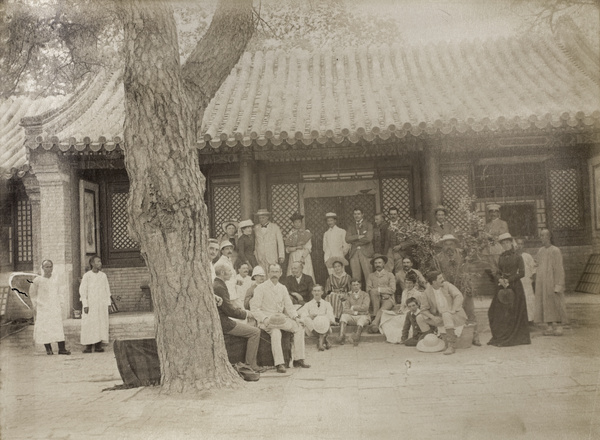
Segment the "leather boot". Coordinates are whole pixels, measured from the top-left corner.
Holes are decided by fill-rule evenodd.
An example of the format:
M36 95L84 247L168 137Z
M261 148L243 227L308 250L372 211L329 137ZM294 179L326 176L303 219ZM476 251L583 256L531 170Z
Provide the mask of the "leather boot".
M326 350L330 349L331 347L331 345L328 339L328 336L330 336L326 334L324 338L324 346Z
M340 332L339 341L340 345L344 345L345 343L345 332L346 324L345 322L341 322L340 325Z
M58 352L59 355L70 355L71 353L70 351L66 349L65 345L65 341L59 341L58 344L59 351Z
M83 353L92 353L92 349L94 345L92 344L88 344L87 346L86 344L86 348L83 351Z
M444 352L443 354L446 355L450 355L455 353L455 346L457 339L454 328L447 328L446 331L447 348Z
M354 346L358 346L361 336L362 330L363 332L363 328L362 326L358 326L357 329L356 334L353 339L353 344Z
M44 346L46 350L47 355L53 355L53 352L51 344L44 344Z
M317 345L318 351L324 351L324 347L323 345L324 339L324 335L320 334L319 337L318 343Z

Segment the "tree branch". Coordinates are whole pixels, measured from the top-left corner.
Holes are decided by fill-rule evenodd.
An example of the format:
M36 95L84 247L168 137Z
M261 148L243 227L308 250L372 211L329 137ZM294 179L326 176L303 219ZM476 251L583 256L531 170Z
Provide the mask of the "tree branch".
M220 86L227 77L242 55L254 31L252 0L220 0L210 25L205 35L201 39L187 60L182 70L182 77L186 88L191 98L196 123L200 122L203 111L214 96Z

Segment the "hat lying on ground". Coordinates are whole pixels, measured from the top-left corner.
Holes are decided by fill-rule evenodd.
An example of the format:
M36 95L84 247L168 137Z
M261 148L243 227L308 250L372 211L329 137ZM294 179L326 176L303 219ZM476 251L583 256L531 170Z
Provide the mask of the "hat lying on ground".
M314 331L320 334L325 334L329 331L330 327L330 323L328 318L325 316L319 315L321 316L316 316L313 320Z
M263 268L259 265L257 265L253 270L252 272L251 279L255 280L254 279L257 275L261 275L266 277L266 275Z
M332 256L325 263L327 268L333 268L333 264L336 262L340 262L343 266L347 266L349 264L347 260L345 258L337 256Z
M441 351L445 349L445 345L443 341L433 334L427 334L423 339L418 342L416 347L418 351L425 352L437 352Z

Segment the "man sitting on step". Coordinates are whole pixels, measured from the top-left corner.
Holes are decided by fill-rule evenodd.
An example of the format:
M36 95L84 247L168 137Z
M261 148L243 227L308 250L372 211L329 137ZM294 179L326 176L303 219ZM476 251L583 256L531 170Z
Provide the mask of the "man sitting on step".
M348 293L347 298L343 303L343 311L340 320L340 344L345 345L345 330L347 325L357 326L356 334L353 338L354 347L358 345L364 327L370 323L369 311L370 299L368 294L361 290L361 284L360 280L356 278L352 278L350 282L351 288L351 292Z
M319 337L317 347L320 352L331 347L327 338L330 331L331 324L335 323L335 317L333 311L333 306L329 302L322 299L324 292L324 288L318 284L313 287L312 291L313 299L305 304L298 312L305 327L307 336L311 336L314 331Z

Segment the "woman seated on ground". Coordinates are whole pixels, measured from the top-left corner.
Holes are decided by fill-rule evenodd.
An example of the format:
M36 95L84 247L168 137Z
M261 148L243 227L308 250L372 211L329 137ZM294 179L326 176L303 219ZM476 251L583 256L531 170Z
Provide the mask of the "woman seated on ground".
M347 293L350 291L350 276L345 272L344 267L349 264L346 259L342 257L334 256L328 259L326 263L327 268L333 268L333 273L328 276L325 287L326 296L325 298L333 307L336 322L339 322L343 309L343 302L346 298Z
M379 327L379 331L386 336L387 342L394 343L400 343L402 340L402 335L406 317L408 310L407 302L409 298L416 298L420 305L422 298L422 294L417 285L418 278L415 273L407 273L404 283L405 288L402 294L401 304L395 306L392 310L384 311L381 317L381 321Z
M503 253L499 256L498 269L495 278L499 286L488 311L488 316L492 337L487 345L502 346L511 346L531 343L530 337L525 295L520 279L524 276L525 270L523 258L515 252L513 237L508 233L499 235L498 240L503 249Z

